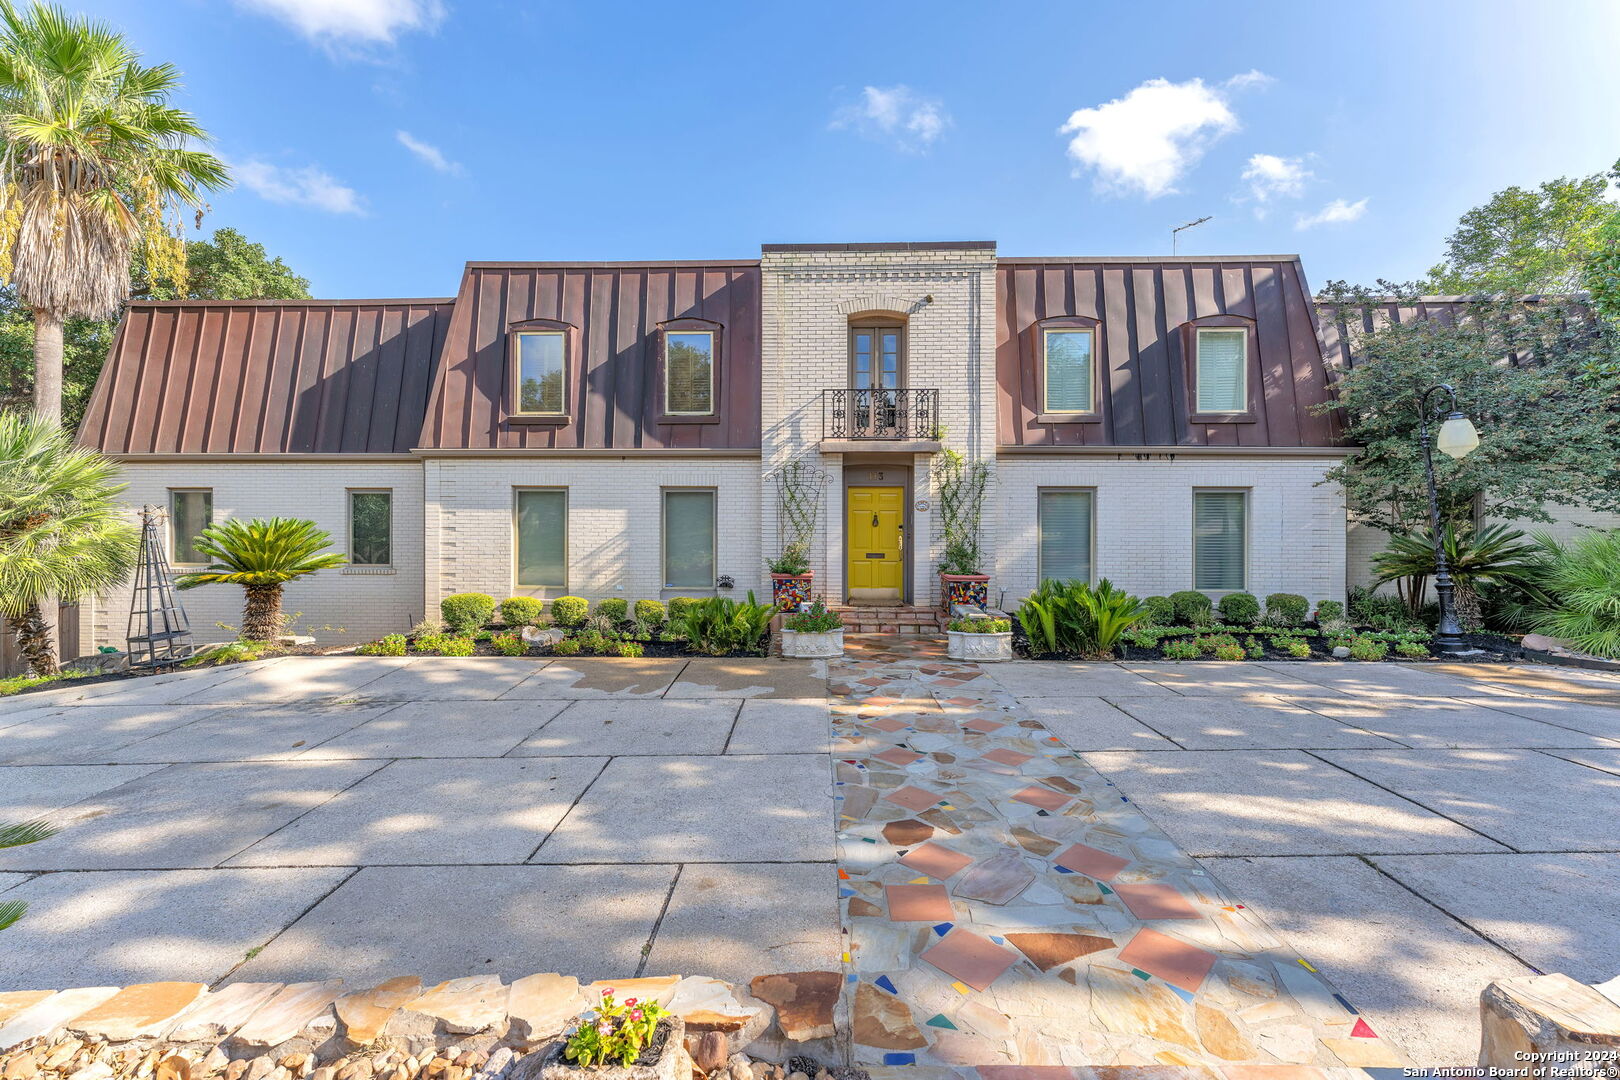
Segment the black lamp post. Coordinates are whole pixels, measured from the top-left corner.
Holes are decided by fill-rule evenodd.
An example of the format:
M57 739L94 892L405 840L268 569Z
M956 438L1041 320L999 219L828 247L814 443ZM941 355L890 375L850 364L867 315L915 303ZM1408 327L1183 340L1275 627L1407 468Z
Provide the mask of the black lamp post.
M1439 606L1439 619L1435 643L1440 652L1453 654L1468 651L1454 609L1454 586L1446 556L1431 449L1436 448L1454 459L1461 459L1479 445L1479 435L1471 422L1457 407L1456 393L1449 384L1438 384L1425 391L1420 404L1420 441L1424 456L1435 559L1435 583ZM1450 397L1450 407L1431 445L1429 422L1440 415L1430 409L1430 399L1438 391L1443 391Z

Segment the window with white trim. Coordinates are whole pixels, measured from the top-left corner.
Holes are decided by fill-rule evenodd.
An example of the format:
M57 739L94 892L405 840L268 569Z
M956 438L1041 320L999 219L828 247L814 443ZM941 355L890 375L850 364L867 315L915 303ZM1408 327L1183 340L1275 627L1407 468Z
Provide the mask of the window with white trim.
M514 369L515 388L513 398L516 415L560 415L566 412L566 377L567 341L563 331L524 331L516 334Z
M662 523L664 588L709 590L715 587L716 493L713 489L666 489L663 493Z
M1196 412L1215 414L1248 412L1247 373L1247 330L1240 327L1199 328L1196 333Z
M567 585L568 493L566 488L516 489L514 521L516 537L516 558L515 579L518 587L535 589L565 589Z
M169 493L169 544L171 564L178 566L200 566L209 564L209 558L194 547L194 540L213 522L212 489L171 489Z
M1246 586L1247 512L1248 495L1246 491L1194 491L1193 517L1194 533L1194 589L1223 592L1243 590Z
M1090 582L1093 574L1094 513L1095 497L1093 491L1080 489L1041 489L1038 493L1038 574L1041 581L1053 580L1060 581L1076 580Z
M666 331L665 336L665 402L667 414L679 416L702 416L714 413L714 369L715 335L713 331Z

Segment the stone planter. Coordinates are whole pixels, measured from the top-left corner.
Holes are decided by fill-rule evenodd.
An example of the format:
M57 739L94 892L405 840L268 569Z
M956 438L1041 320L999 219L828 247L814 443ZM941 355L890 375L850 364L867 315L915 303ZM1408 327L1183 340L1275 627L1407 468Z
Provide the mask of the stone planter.
M773 603L778 611L795 611L799 606L810 602L814 571L809 571L801 575L771 573Z
M988 591L989 575L979 574L954 574L940 573L942 607L948 614L958 605L984 610L988 605Z
M798 632L785 629L781 631L782 655L786 658L821 659L841 657L843 653L843 628L824 632Z
M976 633L947 630L947 657L954 660L982 662L1010 661L1014 658L1011 632L995 633Z
M538 1080L676 1080L679 1062L684 1050L685 1022L677 1015L659 1021L659 1031L666 1032L660 1056L654 1064L623 1066L612 1064L583 1067L566 1063L562 1057L564 1041L560 1040L546 1052L538 1073Z

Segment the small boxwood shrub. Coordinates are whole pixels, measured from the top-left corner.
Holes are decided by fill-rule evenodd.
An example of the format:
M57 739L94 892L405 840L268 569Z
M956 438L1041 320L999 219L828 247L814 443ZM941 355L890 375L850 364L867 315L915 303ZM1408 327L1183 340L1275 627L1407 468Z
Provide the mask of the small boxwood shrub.
M636 601L634 608L635 618L639 621L655 627L663 623L665 619L665 609L664 604L656 600L643 599Z
M1246 592L1232 592L1221 597L1219 605L1222 620L1228 623L1243 625L1253 624L1259 619L1261 611L1259 602L1255 596Z
M544 613L545 605L541 600L531 597L510 597L500 603L499 609L502 622L509 627L520 627L530 625Z
M616 623L622 622L627 618L628 610L628 602L625 598L612 597L599 600L596 606L595 614L605 617Z
M1196 660L1201 656L1201 650L1199 645L1192 641L1175 641L1167 644L1163 647L1163 656L1169 660Z
M693 606L701 602L699 598L681 596L672 598L668 602L668 615L671 620L677 620L683 618Z
M1345 607L1342 602L1330 600L1323 600L1317 606L1317 617L1320 622L1342 620L1345 616Z
M1156 626L1168 626L1173 624L1175 617L1175 606L1167 596L1150 596L1143 599L1143 604L1147 611L1147 623Z
M1388 655L1389 647L1388 642L1364 636L1356 636L1351 642L1349 646L1351 658L1360 661L1381 661Z
M450 630L457 632L469 632L480 628L490 620L495 610L495 599L488 594L469 592L447 596L441 602L441 613Z
M1301 594L1275 593L1267 596L1265 601L1266 621L1274 625L1293 626L1301 625L1306 619L1309 612L1308 600Z
M1192 626L1207 626L1212 620L1212 603L1206 595L1195 590L1182 590L1174 593L1169 597L1176 622Z
M517 634L500 634L493 636L490 640L490 644L498 654L505 656L520 656L526 653L528 647Z
M564 627L577 627L584 623L589 612L589 602L583 598L575 596L563 596L552 600L551 613L557 626Z

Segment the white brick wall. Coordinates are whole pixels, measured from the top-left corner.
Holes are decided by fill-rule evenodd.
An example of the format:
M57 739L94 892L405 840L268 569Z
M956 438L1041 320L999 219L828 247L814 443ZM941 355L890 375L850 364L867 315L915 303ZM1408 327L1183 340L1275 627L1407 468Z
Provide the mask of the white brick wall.
M716 573L733 576L735 588L724 594L740 600L752 589L761 602L768 602L769 588L760 552L759 463L756 458L580 459L437 457L424 460L428 565L426 592L432 605L449 593L481 591L502 599L515 593L561 595L562 591L515 588L514 490L519 487L563 487L568 489L569 593L594 599L616 595L632 601L701 592L663 589L661 491L666 487L706 487L717 489Z
M324 643L362 641L407 628L423 614L422 469L415 462L268 462L232 464L201 461L125 465L122 477L128 486L120 500L137 523L141 504L167 506L169 488L211 488L215 519L283 516L311 519L331 534L334 549L348 553L347 490L354 488L393 489L392 572L328 570L286 586L283 611L301 613L293 627L301 634L314 625L317 638ZM240 625L243 591L239 586L208 585L179 594L199 643L227 640L231 635L214 624ZM90 603L91 618L83 619L79 652L101 645L124 646L132 591L126 586Z
M1272 592L1301 593L1312 602L1344 599L1346 535L1342 488L1318 482L1334 461L1316 458L1182 457L1175 460L1122 460L1089 456L1004 457L999 464L992 519L1000 530L992 601L1000 592L1010 606L1037 585L1037 493L1041 487L1095 488L1094 574L1139 595L1163 595L1192 587L1192 507L1195 488L1243 488L1249 490L1248 590L1261 598Z
M762 400L764 474L793 458L806 457L829 474L822 523L812 554L817 593L842 600L844 586L843 455L818 452L822 433L822 390L847 387L849 375L848 323L852 316L879 311L900 311L907 316L906 386L938 389L944 443L969 456L994 461L995 437L994 321L995 317L995 252L985 248L899 251L766 251L762 257L764 317ZM914 603L930 603L937 599L935 568L940 553L939 524L931 510L914 514L911 577ZM779 549L774 484L762 480L762 548L768 558ZM913 497L937 506L928 471L932 455L916 454L894 459L913 468ZM987 529L984 547L993 552L994 538ZM883 445L876 441L862 450L881 453Z

